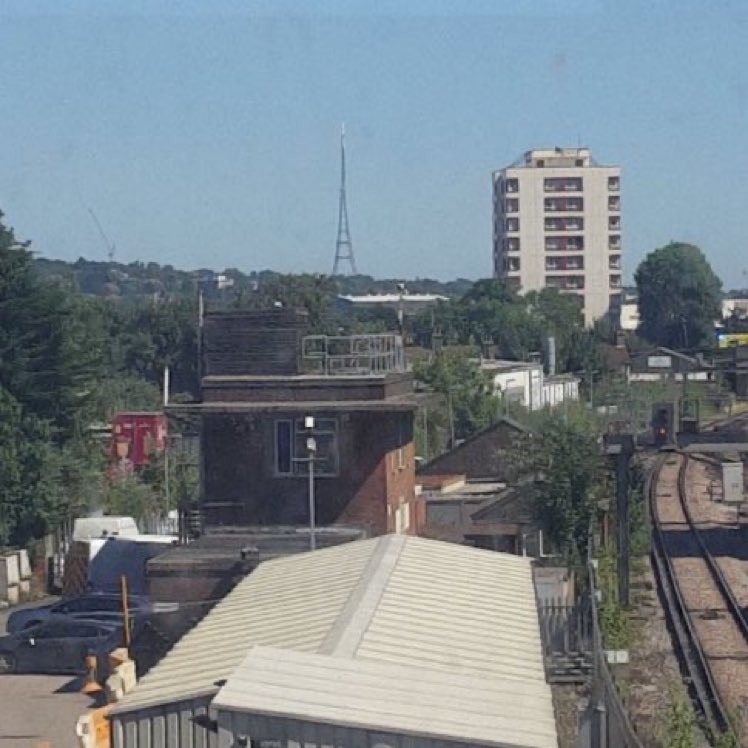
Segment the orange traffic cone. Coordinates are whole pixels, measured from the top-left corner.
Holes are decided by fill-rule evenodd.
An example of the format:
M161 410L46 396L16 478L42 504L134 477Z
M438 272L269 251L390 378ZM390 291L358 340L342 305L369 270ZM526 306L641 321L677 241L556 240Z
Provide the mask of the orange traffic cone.
M97 669L97 659L96 655L87 655L85 659L86 673L85 682L80 692L87 694L93 694L102 692L104 689L98 682L96 677Z

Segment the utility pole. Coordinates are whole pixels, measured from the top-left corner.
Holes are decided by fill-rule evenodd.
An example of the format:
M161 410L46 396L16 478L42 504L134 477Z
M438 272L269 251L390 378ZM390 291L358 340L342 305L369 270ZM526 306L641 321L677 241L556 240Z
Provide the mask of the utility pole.
M335 255L332 274L334 276L341 274L341 263L349 262L351 274L356 274L357 272L349 228L346 195L346 170L345 147L345 128L344 123L341 127L341 175L340 180L338 224Z

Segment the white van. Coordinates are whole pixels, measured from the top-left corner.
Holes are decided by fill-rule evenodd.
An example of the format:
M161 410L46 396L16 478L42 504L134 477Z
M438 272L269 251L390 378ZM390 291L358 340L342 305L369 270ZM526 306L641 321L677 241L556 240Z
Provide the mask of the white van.
M123 516L101 516L80 518L75 520L73 530L73 541L86 541L111 537L131 538L139 535L139 529L133 517Z

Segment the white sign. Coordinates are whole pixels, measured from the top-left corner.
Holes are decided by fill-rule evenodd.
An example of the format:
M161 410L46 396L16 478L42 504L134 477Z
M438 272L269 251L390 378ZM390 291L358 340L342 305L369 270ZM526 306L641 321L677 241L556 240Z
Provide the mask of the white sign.
M647 364L648 368L671 368L672 364L672 360L670 356L662 355L660 356L649 356L647 359Z

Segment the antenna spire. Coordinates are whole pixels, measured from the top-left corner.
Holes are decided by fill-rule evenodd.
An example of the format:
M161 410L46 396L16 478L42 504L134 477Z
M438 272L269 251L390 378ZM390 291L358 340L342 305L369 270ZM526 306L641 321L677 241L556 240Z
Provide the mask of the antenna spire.
M341 173L339 199L339 213L335 255L332 274L337 275L341 274L340 270L342 262L348 262L352 275L357 272L349 228L346 195L346 172L345 149L345 125L344 122L341 126Z

